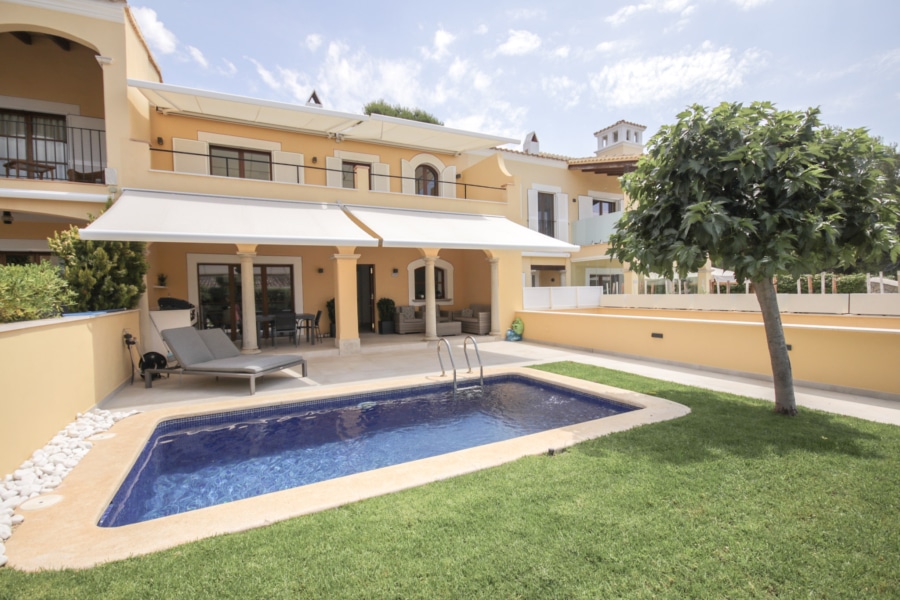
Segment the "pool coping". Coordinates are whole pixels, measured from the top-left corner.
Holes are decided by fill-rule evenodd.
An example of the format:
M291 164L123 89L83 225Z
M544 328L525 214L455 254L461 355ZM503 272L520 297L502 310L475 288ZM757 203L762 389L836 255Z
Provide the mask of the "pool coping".
M89 568L100 564L155 552L205 538L246 530L503 464L525 456L542 454L601 436L686 415L691 411L685 406L659 398L528 368L503 366L485 369L485 376L514 374L597 395L640 408L634 411L432 457L143 522L112 528L96 525L158 424L164 420L360 393L432 384L449 380L432 375L394 378L370 382L325 386L270 395L210 401L195 407L174 407L140 413L120 421L109 430L116 436L99 440L52 495L61 496L63 500L36 510L17 509L25 518L5 545L9 567L25 571Z

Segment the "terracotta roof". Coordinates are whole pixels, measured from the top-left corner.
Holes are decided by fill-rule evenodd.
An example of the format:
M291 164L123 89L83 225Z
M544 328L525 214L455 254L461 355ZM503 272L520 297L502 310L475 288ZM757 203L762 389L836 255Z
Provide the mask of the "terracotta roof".
M601 132L612 128L618 125L623 124L629 125L646 129L646 126L625 120L620 120L613 124L603 128L594 133L594 136Z
M572 160L571 157L556 154L540 152L541 153L532 153L506 148L498 148L495 150L528 156L532 156L540 158L544 158L558 160L567 161Z
M637 162L643 155L632 155L628 156L616 156L594 157L568 160L569 170L580 170L584 172L591 172L599 174L614 175L621 175L633 171Z

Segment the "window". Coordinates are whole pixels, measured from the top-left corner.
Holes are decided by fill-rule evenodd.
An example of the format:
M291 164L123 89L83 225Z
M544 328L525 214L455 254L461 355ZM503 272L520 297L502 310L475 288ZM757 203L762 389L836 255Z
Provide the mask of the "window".
M538 192L538 231L543 234L551 237L555 237L555 230L554 207L555 196L552 193Z
M369 189L372 190L372 178L371 165L364 163L344 161L343 160L341 169L342 171L342 187L348 189L356 189L356 167L364 167L369 169Z
M435 300L442 300L446 299L446 273L444 269L439 267L435 267ZM414 270L415 292L415 298L419 300L425 300L426 296L425 291L425 267L420 267Z
M429 165L422 164L416 168L415 173L416 194L423 195L438 196L438 175L436 170Z
M66 179L67 156L66 137L66 117L45 114L0 110L0 161L6 164L6 175L14 177L26 177L30 179Z
M615 202L593 199L592 212L594 216L604 215L616 212L617 208L617 203Z
M210 146L210 175L262 180L271 180L271 153L245 149L216 146Z

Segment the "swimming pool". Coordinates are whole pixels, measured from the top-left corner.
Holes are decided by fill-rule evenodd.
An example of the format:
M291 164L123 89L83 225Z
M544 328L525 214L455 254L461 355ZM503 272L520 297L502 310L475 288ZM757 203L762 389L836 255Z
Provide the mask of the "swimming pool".
M408 462L628 412L636 407L520 375L505 375L486 378L484 392L470 388L454 394L449 383L345 396L336 398L168 420L159 424L98 523L102 527L117 527Z

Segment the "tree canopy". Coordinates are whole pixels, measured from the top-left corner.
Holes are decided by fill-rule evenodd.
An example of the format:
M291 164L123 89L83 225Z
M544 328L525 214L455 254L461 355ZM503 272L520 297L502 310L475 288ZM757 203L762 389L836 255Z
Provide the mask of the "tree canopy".
M80 239L78 227L73 226L66 230L57 232L48 240L51 250L64 262L64 276L74 296L70 311L87 311L123 308L130 309L136 307L141 295L145 290L144 276L148 267L145 255L145 244L138 242L90 241Z
M431 114L418 108L409 108L399 105L394 105L386 102L383 98L375 101L370 102L364 106L363 111L365 115L378 114L439 125L443 125L443 123Z
M746 106L739 103L723 103L711 110L696 104L678 115L677 123L663 127L649 142L647 153L623 180L623 187L633 203L610 240L610 254L640 273L658 272L670 277L677 271L682 277L711 261L713 265L734 271L738 280L749 279L754 285L764 320L775 379L777 410L792 414L796 412L790 367L771 277L782 272L796 275L849 265L874 265L896 260L900 250L897 233L898 211L896 189L889 186L883 169L894 165L894 153L862 129L843 130L822 125L816 107L803 111L779 111L769 102L756 102Z

